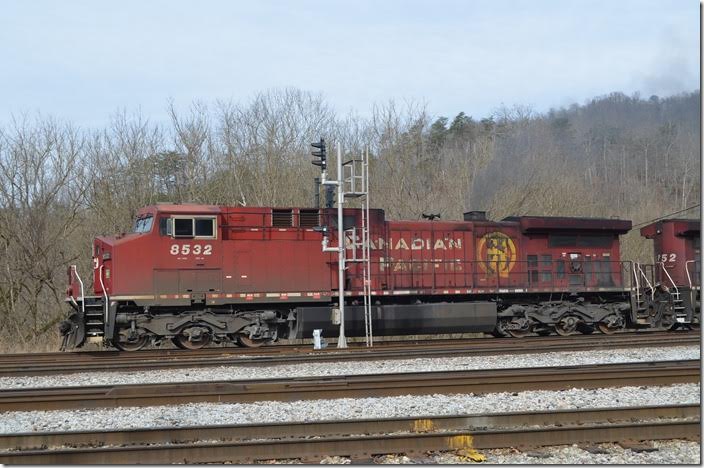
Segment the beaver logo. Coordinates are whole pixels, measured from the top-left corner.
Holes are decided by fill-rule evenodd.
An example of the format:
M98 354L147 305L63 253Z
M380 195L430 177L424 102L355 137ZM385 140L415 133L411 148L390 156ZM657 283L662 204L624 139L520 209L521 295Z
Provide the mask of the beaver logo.
M477 245L477 258L482 269L488 274L494 275L498 272L499 276L506 279L515 265L516 255L516 248L512 238L501 232L492 232L486 234L479 239Z

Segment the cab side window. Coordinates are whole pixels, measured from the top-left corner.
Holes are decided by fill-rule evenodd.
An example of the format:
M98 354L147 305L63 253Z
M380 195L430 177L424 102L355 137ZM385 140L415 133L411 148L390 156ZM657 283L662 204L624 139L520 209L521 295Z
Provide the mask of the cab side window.
M214 219L210 218L195 218L195 236L200 237L214 237Z
M216 217L175 217L171 218L165 217L160 220L160 232L162 235L171 236L175 238L216 239Z
M174 228L173 232L175 237L193 237L194 233L193 224L193 218L176 218L173 220L174 224Z

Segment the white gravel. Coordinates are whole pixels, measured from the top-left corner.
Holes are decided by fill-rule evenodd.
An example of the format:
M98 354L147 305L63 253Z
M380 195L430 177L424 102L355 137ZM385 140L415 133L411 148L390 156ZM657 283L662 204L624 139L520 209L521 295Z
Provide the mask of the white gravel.
M262 366L229 366L120 372L97 372L60 375L24 377L0 377L0 389L98 385L185 382L221 380L238 380L349 375L461 370L563 366L595 364L696 359L700 359L700 347L687 346L546 353L535 354L476 356L368 361L333 362Z
M640 452L624 448L617 444L599 444L594 446L601 453L592 453L577 445L544 447L537 450L523 451L511 448L477 451L486 458L483 464L559 464L563 465L594 464L684 464L701 465L700 443L682 440L663 440L644 443L655 449L654 451ZM413 456L390 454L376 457L373 464L471 464L469 459L457 452L439 452L420 456ZM329 456L322 459L320 464L351 464L351 458L336 456ZM302 464L298 459L280 459L257 462L261 464Z
M561 391L528 391L513 393L433 395L281 402L266 401L242 404L197 403L171 406L44 411L10 412L0 414L0 433L22 432L107 430L146 427L175 427L182 426L350 419L455 415L473 413L500 413L512 411L542 411L555 409L678 404L700 403L700 388L698 384L678 384L669 386L608 388L600 389L573 389Z
M658 449L657 451L637 452L630 449L626 449L616 444L601 444L597 445L604 453L591 453L575 445L567 446L550 447L534 452L529 451L521 452L506 450L491 450L484 453L488 463L507 464L644 464L700 464L700 444L697 442L677 440L655 441L646 444Z
M700 443L691 441L677 440L650 441L644 444L658 450L643 452L639 452L624 448L617 444L599 444L595 446L603 453L592 453L576 445L545 447L535 450L499 449L478 451L486 457L485 463L492 464L561 464L570 465L593 464L691 464L700 465ZM377 462L388 464L406 464L413 463L436 464L468 464L467 459L450 452L445 452L420 458L401 456L393 456L381 457ZM344 459L338 462L344 463Z

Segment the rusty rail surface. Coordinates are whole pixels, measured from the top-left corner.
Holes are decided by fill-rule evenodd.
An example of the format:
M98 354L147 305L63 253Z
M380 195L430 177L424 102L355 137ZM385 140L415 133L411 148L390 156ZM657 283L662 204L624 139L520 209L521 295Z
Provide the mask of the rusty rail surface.
M700 439L700 405L673 405L667 406L590 409L426 417L285 423L120 430L111 431L10 434L0 436L0 464L99 464L205 462L251 463L258 460L295 458L313 462L325 456L336 455L365 459L389 453L415 453L464 449L479 449L554 445L682 438Z
M374 348L352 347L345 350L334 348L313 351L310 346L292 345L279 345L255 349L247 348L210 348L192 351L186 350L153 350L133 352L102 351L98 352L50 353L4 355L0 357L0 377L63 374L97 371L118 371L230 365L250 366L315 362L332 362L352 360L402 359L428 357L444 357L476 355L533 353L640 347L694 345L701 344L700 332L663 333L651 332L647 333L625 333L607 336L603 335L556 337L529 337L521 339L491 339L437 340L418 342L387 342Z
M479 393L533 390L553 390L573 388L595 388L700 382L700 360L693 360L649 362L579 366L453 371L288 378L230 381L218 381L71 387L53 387L29 389L9 389L0 391L0 411L20 411L110 407L168 405L199 402L218 402L289 401L317 399L371 397L444 393Z

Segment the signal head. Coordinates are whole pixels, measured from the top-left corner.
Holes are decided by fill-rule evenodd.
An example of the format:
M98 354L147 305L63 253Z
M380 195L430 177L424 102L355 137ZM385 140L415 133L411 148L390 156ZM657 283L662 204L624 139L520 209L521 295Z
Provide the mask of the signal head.
M322 137L319 142L311 143L311 146L318 149L318 151L313 151L311 154L315 157L321 160L313 160L311 164L321 167L322 171L326 170L327 165L326 158L327 157L326 152L326 148L325 141Z

